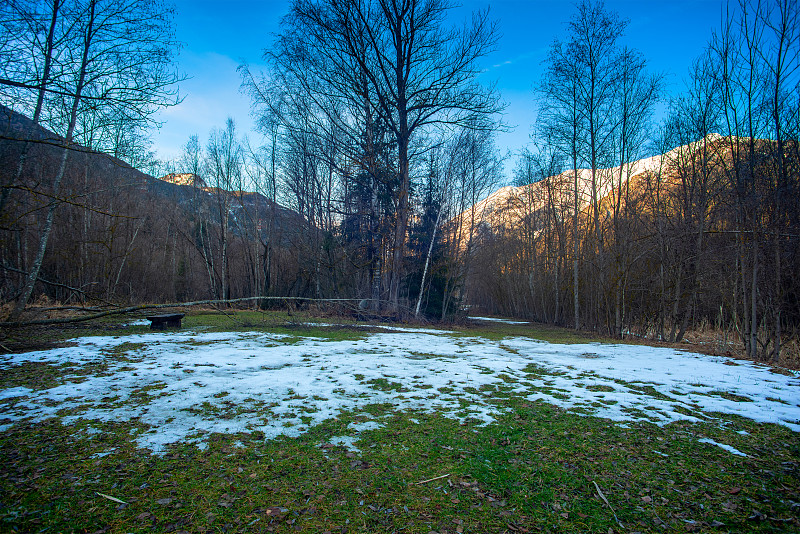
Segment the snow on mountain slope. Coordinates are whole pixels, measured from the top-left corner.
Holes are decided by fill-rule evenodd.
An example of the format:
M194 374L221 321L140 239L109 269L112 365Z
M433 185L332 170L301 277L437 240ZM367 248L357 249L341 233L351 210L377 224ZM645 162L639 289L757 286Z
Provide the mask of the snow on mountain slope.
M548 178L549 191L544 180L521 186L504 186L459 215L464 221L468 221L474 213L476 226L483 223L493 227L500 223L508 224L522 215L536 204L536 200L546 198L550 195L558 195L558 202L572 204L572 193L575 187L575 171L570 169ZM577 170L579 199L579 209L584 210L595 200L600 201L611 194L614 187L622 185L633 178L649 173L659 173L666 164L677 161L684 155L696 151L700 144L719 141L723 137L712 133L697 142L675 148L663 154L656 155L627 163L621 166L597 169L593 181L591 169L583 168Z

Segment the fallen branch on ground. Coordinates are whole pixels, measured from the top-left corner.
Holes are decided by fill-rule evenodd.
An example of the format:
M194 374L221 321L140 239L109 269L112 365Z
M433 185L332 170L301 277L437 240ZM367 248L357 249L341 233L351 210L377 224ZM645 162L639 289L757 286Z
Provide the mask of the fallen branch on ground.
M609 508L612 512L615 519L621 528L625 528L619 520L614 510L596 482L597 481L592 481L596 489L598 494L603 501Z
M98 492L95 492L97 495L112 501L115 502L122 504L128 504L128 503L122 500L115 497Z
M421 481L416 483L416 485L421 485L430 482L442 479L447 477L451 475L450 474L447 474L439 476L433 478Z

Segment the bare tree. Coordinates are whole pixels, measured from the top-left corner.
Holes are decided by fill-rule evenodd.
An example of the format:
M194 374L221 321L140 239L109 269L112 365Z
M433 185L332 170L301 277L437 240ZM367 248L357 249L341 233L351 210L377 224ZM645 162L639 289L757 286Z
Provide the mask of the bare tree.
M637 52L619 47L618 42L628 23L606 9L602 1L582 0L568 24L568 38L564 41L555 40L546 61L547 69L538 87L542 99L538 118L537 137L540 142L556 146L562 158L572 164L572 289L573 324L577 330L583 322L591 321L596 325L602 321L603 309L611 294L617 303L613 330L619 335L622 328L621 292L624 286L624 268L620 269L621 256L607 255L607 226L601 216L601 204L605 196L611 191L615 238L623 237L618 215L623 205L624 188L630 173L630 162L640 155L644 140L643 133L658 94L661 78L645 74L645 62ZM588 264L593 267L594 284L581 288L581 250L591 250ZM589 230L582 234L580 226L581 214L586 204L589 208ZM581 298L592 306L581 314ZM616 166L616 173L609 171Z
M614 326L610 329L614 336L622 337L625 315L625 303L624 294L633 259L630 223L635 215L630 182L634 162L642 158L647 141L647 128L650 124L654 106L659 98L663 77L646 73L646 61L638 52L624 48L617 62L617 85L614 101L613 118L615 125L613 133L618 166L615 180L611 187L611 201L613 240L610 288L614 295Z
M455 217L450 221L450 231L451 241L449 254L453 267L447 278L447 284L443 292L442 319L453 307L454 302L463 302L467 296L465 282L470 273L474 248L479 238L480 223L483 218L485 206L479 203L500 183L502 160L497 153L494 143L494 135L491 131L462 128L456 132L446 149L448 153L444 181L451 184L449 188L453 197L449 202L454 206Z
M610 166L611 142L615 126L614 101L619 79L620 55L617 42L627 26L627 20L622 20L614 13L606 10L602 1L582 0L577 6L577 12L568 24L570 37L566 47L577 78L579 112L582 116L585 128L585 135L582 140L584 147L582 156L590 171L590 192L593 223L597 249L601 249L603 245L599 200L603 192L602 178L598 173L601 168Z
M125 109L129 117L138 121L148 121L159 107L176 102L174 84L180 78L170 65L177 48L172 36L170 12L161 5L141 0L87 0L73 3L66 12L70 15L69 25L73 27L73 38L64 43L61 64L64 70L45 91L57 96L67 113L52 120L50 125L64 136L64 149L59 169L51 184L51 196L57 199L80 117L109 107ZM40 230L37 251L29 269L25 284L12 313L12 318L18 317L30 298L44 258L58 202L53 200L48 208L44 223ZM44 83L38 85L22 84L32 90L44 89Z
M291 43L295 50L315 51L314 58L303 65L312 67L313 79L305 78L304 87L312 93L320 89L363 109L360 131L367 131L367 149L373 117L380 117L392 133L395 142L398 183L394 192L396 205L389 296L393 309L398 310L405 244L410 212L410 199L412 146L423 130L431 126L445 124L492 128L488 123L474 120L476 116L489 117L500 109L494 93L479 86L474 80L479 71L478 61L492 49L497 35L485 12L474 15L471 25L461 28L444 28L444 17L452 5L446 0L376 0L372 1L348 0L342 2L298 0L293 5L287 32L301 39ZM284 46L282 53L293 50Z
M262 282L260 294L266 297L271 296L273 252L275 247L275 216L277 208L276 199L277 188L278 126L276 122L272 121L265 126L267 134L269 145L257 148L249 144L247 148L248 156L248 163L245 167L246 172L250 175L250 182L255 187L256 191L265 196L268 202L264 213L258 212L254 214L256 221L256 237L261 247L261 270Z
M219 228L219 281L220 293L222 300L228 300L230 287L228 249L230 242L230 226L232 214L232 198L237 191L236 186L241 180L243 161L242 145L237 136L234 119L228 118L224 129L211 131L206 150L205 169L215 198Z
M437 240L437 234L442 220L442 216L445 212L445 201L449 195L449 190L451 186L451 180L443 179L438 164L438 159L442 156L436 151L431 151L429 158L429 167L426 187L427 207L436 213L431 225L429 242L425 256L425 260L420 282L420 286L414 313L415 317L419 318L428 280L428 272L431 266L431 261ZM427 214L423 213L423 223Z
M562 313L562 270L568 259L566 226L571 217L570 197L571 179L568 173L562 174L565 156L555 144L546 143L534 136L538 142L533 151L526 151L521 156L515 173L517 185L523 189L518 199L521 210L517 209L515 231L522 231L524 239L523 248L528 268L527 277L531 306L530 313L536 318L560 325ZM551 309L545 301L546 287L552 288ZM537 305L536 293L541 294L541 304Z
M796 116L800 86L795 80L800 64L800 16L796 2L782 1L766 3L741 0L735 8L726 12L723 28L710 42L710 53L716 65L716 77L722 89L722 98L719 103L727 131L726 148L732 156L726 171L736 194L736 226L739 232L737 264L740 276L737 308L740 312L741 333L747 353L752 359L779 359L782 341L782 309L786 300L784 254L792 248L792 233L787 230L793 180L787 171L792 165L792 156L786 148L796 143L797 132L790 133L791 116ZM764 144L763 138L771 139L772 143Z
M580 239L579 224L582 190L579 175L579 162L582 155L582 140L587 126L580 99L581 93L579 84L580 66L568 47L557 40L551 48L547 63L548 67L538 89L542 97L538 132L545 142L558 148L563 155L572 165L572 225L573 323L576 330L580 329L580 281L579 277L580 259Z
M65 5L65 0L7 0L0 9L0 24L4 30L0 51L0 98L20 111L28 112L36 124L40 121L46 98L58 90L52 88L53 82L68 71L58 62L73 36L76 6L71 4Z
M0 98L14 108L30 111L35 126L39 124L46 97L52 81L54 60L57 53L71 36L69 28L64 29L63 0L53 0L49 3L32 0L14 0L3 4L0 8L0 21L3 37L0 44ZM8 174L8 183L3 183L0 192L0 212L3 212L12 187L20 180L31 143L27 139L19 159L16 174ZM31 107L31 96L35 96L35 104Z

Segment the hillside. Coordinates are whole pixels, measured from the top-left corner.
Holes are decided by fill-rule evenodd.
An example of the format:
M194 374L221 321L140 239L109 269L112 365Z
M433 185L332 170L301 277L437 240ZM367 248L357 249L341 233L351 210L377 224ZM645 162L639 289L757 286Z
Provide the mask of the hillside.
M207 186L202 177L192 173L171 173L161 177L159 177L160 180L177 185L185 185L203 188Z
M474 214L477 226L496 228L527 217L532 209L541 208L546 199L552 197L553 201L560 205L573 207L574 171L570 169L544 180L521 186L506 186L499 189L466 210L458 216L464 221L468 221ZM640 184L641 180L649 174L663 174L663 180L668 181L669 172L662 172L686 155L696 152L703 143L720 144L722 137L717 134L709 134L705 139L675 148L665 153L633 161L621 166L596 170L595 197L600 205L610 202L615 189L625 189L627 184ZM592 203L592 169L582 168L577 170L578 178L578 205L580 210L585 212Z
M578 212L576 218L573 173L569 171L520 187L503 187L453 220L455 228L475 226L458 241L461 247L470 242L470 265L465 282L467 302L488 312L562 324L576 324L619 337L632 336L680 342L692 324L737 324L730 338L749 332L744 344L751 359L770 359L777 348L788 354L795 341L792 327L800 317L800 289L796 275L800 266L800 242L797 237L800 161L800 150L793 140L781 144L771 140L728 137L712 134L653 157L597 171L594 192L588 169L578 171ZM760 304L767 311L753 312Z
M34 256L49 202L59 202L36 294L63 301L164 301L221 296L224 276L227 296L252 295L265 289L264 277L270 275L270 286L286 288L297 285L298 268L288 266L284 250L303 240L297 235L306 224L297 213L281 207L259 194L205 189L201 178L188 181L183 174L164 180L144 174L123 161L76 145L70 148L62 188L56 194L51 187L63 154L64 139L5 107L0 107L0 181L2 188L0 219L0 300L13 299Z

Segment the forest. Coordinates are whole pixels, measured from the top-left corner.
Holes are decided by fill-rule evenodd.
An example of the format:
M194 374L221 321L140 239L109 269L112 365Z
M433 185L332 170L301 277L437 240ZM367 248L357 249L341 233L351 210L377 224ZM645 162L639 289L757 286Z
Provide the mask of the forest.
M473 310L598 332L611 337L679 341L692 329L713 328L741 344L750 359L778 362L791 346L797 352L800 317L800 25L796 1L730 1L705 50L700 50L679 97L666 99L663 75L649 70L646 56L622 44L628 22L599 1L581 0L548 51L544 77L531 80L537 116L526 152L514 155L514 187L503 188L504 151L495 138L504 127L502 94L480 80L484 60L500 40L501 28L488 9L457 25L449 20L449 0L293 0L273 41L264 43L264 68L243 64L238 68L261 134L257 141L241 134L232 118L205 139L188 135L181 158L157 162L149 141L157 110L180 103L173 9L165 3L137 0L9 0L0 9L0 300L6 323L33 321L52 303L95 311L135 304L244 299L251 306L283 306L288 298L337 302L341 311L398 319L453 320Z

